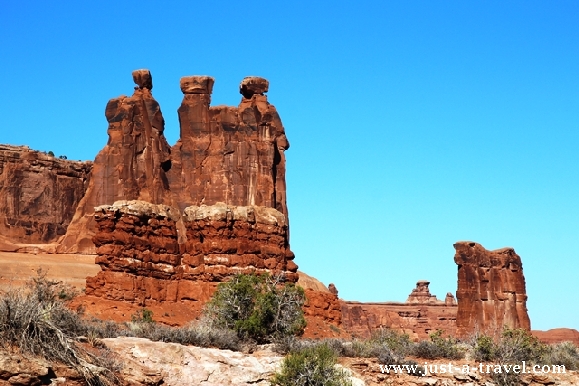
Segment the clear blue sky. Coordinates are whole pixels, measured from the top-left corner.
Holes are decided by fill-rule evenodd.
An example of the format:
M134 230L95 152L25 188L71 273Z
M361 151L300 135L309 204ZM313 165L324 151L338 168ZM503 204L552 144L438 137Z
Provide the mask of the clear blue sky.
M457 287L453 242L472 239L489 249L512 246L523 259L532 328L579 327L578 275L579 266L579 1L368 1L272 2L106 1L67 3L58 2L4 1L0 5L0 143L21 144L74 159L92 159L107 142L104 108L108 99L133 92L131 70L148 67L153 73L154 92L166 119L166 136L172 145L178 137L179 78L188 75L210 75L216 78L212 104L239 104L238 84L248 74L270 79L269 99L279 110L292 146L286 153L292 246L301 269L326 283L335 283L343 299L367 301L405 300L418 279L430 279L432 292L440 298Z

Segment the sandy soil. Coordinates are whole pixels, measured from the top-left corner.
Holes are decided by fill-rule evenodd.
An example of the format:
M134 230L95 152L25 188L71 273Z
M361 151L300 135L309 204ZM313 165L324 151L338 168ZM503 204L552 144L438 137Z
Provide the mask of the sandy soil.
M23 285L33 277L37 275L37 270L40 269L47 273L47 278L65 283L74 286L80 291L85 288L85 281L87 276L94 276L100 271L100 267L94 263L95 255L57 254L35 254L4 252L0 252L0 290L6 290L12 287L18 287Z

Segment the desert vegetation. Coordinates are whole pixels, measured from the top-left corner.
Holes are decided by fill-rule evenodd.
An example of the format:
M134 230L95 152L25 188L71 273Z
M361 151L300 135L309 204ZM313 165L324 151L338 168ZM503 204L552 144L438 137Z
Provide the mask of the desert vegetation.
M350 385L348 373L336 365L338 357L373 358L380 365L416 365L423 360L448 359L455 360L464 359L501 365L515 365L521 363L564 366L568 370L579 370L579 348L568 342L552 345L543 344L524 329L506 329L494 336L479 334L469 339L460 341L436 330L426 341L413 342L408 335L387 329L378 330L368 339L300 339L306 325L302 309L305 300L303 290L295 285L284 283L281 277L248 275L235 275L230 281L220 284L213 298L207 305L201 319L183 327L170 327L155 322L153 313L145 307L134 313L130 322L119 323L84 317L82 310L70 310L66 303L75 296L75 292L59 283L47 279L45 273L41 272L24 287L0 295L0 345L6 349L13 350L65 364L76 370L88 385L117 385L122 363L99 339L126 336L205 347L238 350L250 350L259 344L272 343L274 350L285 356L279 370L271 379L272 385ZM489 374L495 384L501 386L520 384L520 375L512 373ZM420 366L412 375L423 375Z
M0 298L0 344L6 349L18 349L23 353L41 357L51 361L57 361L69 366L77 371L85 380L88 385L114 385L118 384L117 374L120 369L120 364L106 347L99 345L82 344L78 338L86 332L86 325L82 322L80 313L68 309L64 302L68 295L65 287L54 281L49 281L44 273L39 272L37 276L28 283L25 288L9 291Z

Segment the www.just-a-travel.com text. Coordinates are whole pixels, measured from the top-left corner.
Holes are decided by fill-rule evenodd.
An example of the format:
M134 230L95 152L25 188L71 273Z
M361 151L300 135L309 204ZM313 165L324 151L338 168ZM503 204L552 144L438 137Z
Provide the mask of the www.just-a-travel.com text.
M488 364L480 363L477 365L472 365L466 364L458 366L450 362L446 364L430 364L426 362L422 365L416 364L411 365L407 364L403 365L379 365L381 372L385 374L415 374L419 373L423 376L441 374L456 374L460 373L465 374L473 373L492 374L512 373L519 374L534 374L557 373L566 373L565 365L528 365L524 360L520 364Z

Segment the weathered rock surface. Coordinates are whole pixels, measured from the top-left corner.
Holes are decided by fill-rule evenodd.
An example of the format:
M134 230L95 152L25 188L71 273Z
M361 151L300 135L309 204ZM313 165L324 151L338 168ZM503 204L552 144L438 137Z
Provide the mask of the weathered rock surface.
M337 326L341 325L342 319L342 311L340 302L336 294L308 289L305 292L307 301L304 306L304 312L305 316L315 317Z
M56 158L43 152L31 150L25 146L20 147L7 145L0 145L0 236L4 238L7 246L11 243L48 243L56 240L65 234L67 227L72 219L76 208L87 188L89 175L92 163L72 161Z
M454 259L458 267L458 286L457 293L458 307L456 324L458 336L466 336L479 331L484 331L491 334L500 333L504 326L511 328L519 328L530 330L530 321L527 311L526 303L527 299L525 281L521 259L515 252L513 248L505 248L492 251L488 251L478 243L465 241L454 244L456 252Z
M545 331L537 330L533 330L532 333L535 336L540 340L545 343L550 343L571 342L579 347L579 331L574 329L564 328L556 328Z
M281 120L274 106L270 104L264 94L268 89L269 84L264 78L248 77L241 82L240 91L243 96L238 107L221 106L210 107L213 78L205 76L190 76L181 79L181 86L184 96L181 106L178 110L180 123L180 139L172 149L172 168L168 174L175 201L181 210L188 206L211 205L221 202L236 206L257 206L275 208L287 218L285 175L285 158L284 151L290 147Z
M116 354L116 359L121 361L124 365L120 373L121 381L120 386L145 386L164 385L168 386L195 385L217 386L226 385L269 385L269 379L279 368L283 359L265 346L251 354L208 348L202 348L171 343L155 342L146 339L122 337L102 340L104 344ZM430 373L423 377L391 372L383 373L376 359L364 358L340 358L337 367L345 370L353 386L373 385L486 386L495 385L488 373L478 371L479 363L468 361L451 362L454 370L440 371L442 364L448 369L449 360L427 360L429 368L439 371ZM6 351L0 351L0 386L35 386L44 384L80 386L85 385L74 371L68 368ZM521 376L521 384L533 386L548 385L573 386L579 385L579 375L577 371L568 370L564 373L549 373L525 374ZM464 370L465 365L469 366L470 370ZM420 366L425 362L419 361Z
M232 351L181 345L172 343L153 342L146 339L134 338L103 339L105 344L122 358L125 364L123 375L127 385L157 385L162 384L167 386L176 385L269 385L269 379L278 368L282 358L270 351L256 353L249 355Z
M94 216L97 227L94 239L98 256L95 261L103 270L94 277L87 279L86 295L94 295L113 300L124 300L145 304L152 301L195 301L206 302L214 292L216 285L236 273L265 272L284 275L287 281L296 282L298 278L297 267L292 260L294 256L289 250L287 239L287 226L284 215L274 209L254 206L242 207L229 206L221 203L211 206L189 207L184 210L183 221L188 237L186 244L178 244L177 222L180 218L176 208L139 201L120 201L110 206L106 205L97 208Z
M405 373L396 373L392 370L389 374L381 371L380 365L376 359L362 358L340 358L339 362L352 373L354 379L361 380L363 385L372 386L382 385L403 386L497 386L498 382L492 380L491 374L487 373L483 366L483 372L479 372L479 363L471 361L450 361L453 370L449 371L449 360L438 360L418 361L419 366L423 369L425 361L433 371L428 373L424 376L415 376ZM519 385L539 386L546 385L575 386L579 385L579 372L568 369L565 373L551 373L521 374ZM446 370L442 371L443 365Z
M85 195L79 204L73 219L59 248L60 253L70 252L95 253L94 246L91 240L94 233L94 208L101 205L111 204L119 200L142 200L157 204L172 204L166 172L171 168L170 148L164 136L164 121L159 105L152 95L152 78L149 70L138 70L133 72L133 78L137 85L131 97L122 96L109 100L105 110L105 115L109 124L108 129L109 140L106 146L100 151L95 160L88 188Z
M65 366L54 363L49 363L41 359L35 358L28 355L23 355L13 351L9 351L2 348L0 351L0 386L24 386L57 385L84 386L85 384L77 372Z
M301 271L298 271L299 278L297 284L306 290L309 289L329 293L328 289L322 282L315 278Z
M414 339L427 339L429 334L439 329L450 335L455 334L456 326L457 305L453 297L449 298L448 293L445 301L438 300L435 295L430 294L427 281L418 281L416 287L411 293L406 303L396 302L366 302L342 301L341 305L343 326L345 330L357 336L369 337L373 331L383 328L388 328L409 334Z

